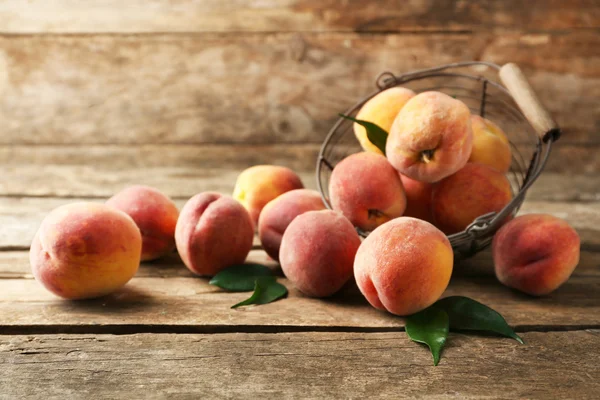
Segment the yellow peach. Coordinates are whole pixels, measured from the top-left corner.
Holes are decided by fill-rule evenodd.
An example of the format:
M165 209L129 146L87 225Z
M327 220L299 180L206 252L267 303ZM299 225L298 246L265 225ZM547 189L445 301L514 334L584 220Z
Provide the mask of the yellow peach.
M376 124L384 130L389 133L394 120L407 101L415 95L413 91L409 89L401 87L393 87L382 91L370 99L362 106L355 118ZM378 148L369 141L365 128L359 124L354 123L353 127L355 135L359 141L363 149L367 151L383 154Z
M473 133L473 147L469 162L472 162L487 165L503 173L507 172L511 166L512 157L510 145L507 137L500 127L491 121L476 115L471 115L471 122Z
M241 203L249 213L255 226L257 225L260 213L266 204L280 195L291 190L304 188L302 182L298 175L290 169L285 167L272 165L257 165L244 170L238 177L234 188L233 197Z

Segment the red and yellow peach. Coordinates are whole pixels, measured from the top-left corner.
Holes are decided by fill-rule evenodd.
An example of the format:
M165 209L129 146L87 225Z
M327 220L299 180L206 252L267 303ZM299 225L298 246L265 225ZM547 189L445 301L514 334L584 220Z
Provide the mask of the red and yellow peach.
M218 193L206 192L195 195L187 202L181 212L176 227L175 235L176 247L184 263L191 272L203 276L212 276L230 266L244 262L251 249L254 235L254 228L251 218L242 205L229 196L224 196Z
M471 125L470 110L464 103L443 93L430 91L421 93L410 99L404 106L394 121L386 145L386 155L392 165L402 174L419 181L432 183L451 175L463 167L467 162L471 154L473 135Z
M354 263L354 274L359 289L373 307L401 316L409 315L424 309L438 300L448 285L453 267L453 251L448 238L431 224L425 221L409 217L400 217L381 226L369 234L358 250Z
M285 193L268 203L263 209L259 217L258 230L259 237L264 250L269 256L275 260L279 260L279 251L283 234L293 219L302 214L309 211L316 211L326 209L321 196L317 191L306 189L297 189Z
M133 219L140 230L142 235L142 261L151 260L158 258L171 252L175 249L175 229L179 213L178 209L170 198L154 188L146 186L136 185L124 189L109 199L106 204L125 212Z
M528 214L514 219L503 226L496 234L493 240L492 249L496 275L499 281L507 286L535 296L547 295L566 282L578 264L580 255L580 239L578 233L565 221L552 215L540 214Z
M436 226L447 234L453 234L462 231L478 217L491 212L499 212L510 202L512 195L510 183L502 173L485 165L473 163L469 163L456 173L435 184L433 189L432 202L433 218Z
M259 215L263 208L266 204L280 195L291 190L304 188L302 182L298 175L288 168L280 166L270 165L257 165L244 170L238 177L234 188L233 197L243 205L250 214L254 225L258 224Z
M348 156L336 165L332 172L329 184L329 193L333 209L341 212L354 225L366 231L370 231L382 224L392 219L402 215L406 207L406 198L400 176L383 155L370 152L362 152Z
M339 291L352 277L353 263L356 252L360 244L360 238L351 223L339 213L331 210L308 211L295 218L286 229L282 239L279 257L282 270L286 277L303 293L312 297L327 297Z
M417 181L406 176L402 175L400 176L406 196L406 207L403 216L418 218L426 221L432 223L433 219L432 212L432 197L433 185L429 183Z
M135 274L139 267L142 244L141 234L133 219L123 212L103 204L80 202L58 207L45 217L33 240L30 251L30 262L33 275L43 286L56 295L68 299L82 299L99 297L112 293L127 283Z

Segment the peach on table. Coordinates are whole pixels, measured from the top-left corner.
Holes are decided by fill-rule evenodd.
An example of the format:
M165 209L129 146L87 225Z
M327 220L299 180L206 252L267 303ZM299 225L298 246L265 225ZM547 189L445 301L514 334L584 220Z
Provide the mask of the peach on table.
M142 245L141 233L132 218L120 210L98 203L79 202L69 204L56 208L45 217L33 240L30 251L30 263L34 277L48 290L58 296L68 299L83 299L99 297L112 293L126 284L135 274L139 267Z
M283 236L280 251L280 262L283 273L301 292L312 297L327 297L337 292L352 278L354 257L361 242L359 236L350 222L339 213L331 210L309 211L295 218L288 227Z

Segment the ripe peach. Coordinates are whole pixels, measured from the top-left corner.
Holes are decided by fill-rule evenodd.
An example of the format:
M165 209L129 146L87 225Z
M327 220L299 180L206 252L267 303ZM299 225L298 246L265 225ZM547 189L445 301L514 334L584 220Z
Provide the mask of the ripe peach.
M316 211L326 209L321 196L317 191L305 189L297 189L285 193L268 203L263 209L259 217L258 232L262 245L266 253L275 260L279 260L279 253L282 237L285 231L294 218L308 211Z
M333 209L341 212L354 225L369 232L385 222L402 215L406 207L406 198L401 180L398 174L384 156L370 152L362 152L348 156L336 165L331 175L329 186L329 193Z
M283 236L279 255L281 267L285 275L300 291L309 296L316 297L325 297L336 293L352 276L352 267L355 254L360 244L360 239L351 223L339 213L331 210L308 211L297 217L290 223Z
M30 251L30 262L34 277L48 290L58 296L68 299L80 299L100 297L116 291L128 282L138 270L142 245L142 238L139 230L132 218L123 212L103 204L80 202L65 205L55 209L45 217L33 240Z
M471 121L473 136L473 147L469 162L472 162L487 165L503 173L508 171L511 164L512 158L510 145L508 139L502 129L494 123L477 115L471 115Z
M298 175L288 168L274 165L257 165L244 170L238 177L234 188L233 197L241 203L250 214L253 222L256 226L261 211L266 204L280 195L291 190L304 188Z
M175 243L174 234L179 212L176 206L170 198L154 188L146 186L136 185L124 189L109 199L106 204L121 210L131 216L142 233L142 261L153 260L171 252L175 249Z
M194 196L184 205L177 222L175 234L176 246L182 260L189 270L198 275L207 276L212 276L231 265L243 263L251 250L254 234L254 229L252 221L248 213L241 204L230 197L211 192L204 192Z
M447 234L452 234L463 230L479 216L492 212L498 212L511 201L512 194L510 184L507 178L501 173L485 165L473 163L468 163L464 168L434 185L432 199L433 216L435 225Z
M400 173L418 181L429 182L436 182L454 173L463 167L471 155L473 135L471 127L470 111L465 104L443 93L430 91L421 93L410 99L402 109L394 121L386 145L386 154L390 162Z
M359 289L373 307L402 316L413 314L429 306L438 300L448 285L453 267L453 251L449 241L445 235L428 222L410 217L400 217L381 226L369 234L358 250L354 263L354 273Z
M500 228L493 239L492 250L496 275L500 282L507 286L535 296L545 295L553 291L566 282L579 262L580 252L580 239L578 233L565 221L552 215L538 214L529 214L523 216L519 216Z
M369 122L374 123L389 133L393 122L395 118L407 101L415 95L413 91L409 89L401 87L392 87L379 93L367 101L358 112L356 119L364 120ZM368 140L366 129L361 125L354 123L353 128L356 136L364 150L380 154L384 154L374 145Z
M429 183L417 181L403 175L399 175L403 184L407 200L406 208L404 212L403 216L412 217L424 220L431 223L433 222L432 209L432 197L433 185Z

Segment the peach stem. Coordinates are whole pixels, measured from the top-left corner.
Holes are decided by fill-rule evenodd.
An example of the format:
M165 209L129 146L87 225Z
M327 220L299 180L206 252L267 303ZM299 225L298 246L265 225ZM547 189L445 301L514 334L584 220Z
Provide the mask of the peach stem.
M421 153L421 158L423 162L428 163L433 159L434 151L435 150L426 150Z

